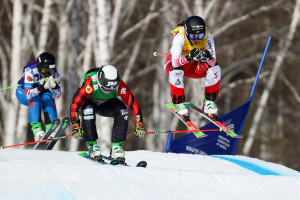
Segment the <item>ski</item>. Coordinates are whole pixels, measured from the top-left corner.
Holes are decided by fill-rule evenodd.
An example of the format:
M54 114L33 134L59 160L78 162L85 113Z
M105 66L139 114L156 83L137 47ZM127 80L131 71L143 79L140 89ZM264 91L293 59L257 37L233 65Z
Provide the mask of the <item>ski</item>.
M48 138L56 129L60 124L61 120L60 122L60 119L57 118L53 120L50 128L42 138L41 140L43 140L48 139ZM43 144L43 142L40 142L36 144L33 149L36 150L40 149Z
M111 163L106 162L103 158L100 160L94 160L90 158L88 153L86 152L82 152L78 153L78 155L85 158L97 163L101 165L108 164L113 165L117 165L121 162L116 163L116 162L113 163L109 162Z
M217 126L223 131L227 133L227 135L228 135L233 138L242 138L242 136L238 135L233 131L229 129L229 128L219 121L215 120L211 118L207 115L199 108L192 103L190 102L185 102L183 103L197 112L211 122Z
M61 124L59 128L51 142L47 145L46 150L52 150L54 146L58 140L54 138L61 137L62 135L68 127L70 123L70 121L71 121L69 117L64 117L61 122Z
M121 159L113 159L109 156L106 156L102 155L103 158L111 162L119 162L120 165L131 167L132 166L128 165L125 161L125 158ZM141 167L146 168L147 164L147 162L145 161L139 161L136 165L136 167Z
M172 103L169 103L165 104L166 106L167 107L183 122L183 123L192 131L196 138L206 137L207 135L201 131L194 131L194 132L191 130L199 129L189 118L187 119L182 118L177 112L176 109L175 105Z

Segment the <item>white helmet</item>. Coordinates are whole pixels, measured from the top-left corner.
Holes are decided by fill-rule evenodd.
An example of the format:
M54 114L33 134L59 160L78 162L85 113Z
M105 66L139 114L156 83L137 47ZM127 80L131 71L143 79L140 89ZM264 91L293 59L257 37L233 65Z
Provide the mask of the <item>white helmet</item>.
M104 65L99 68L97 76L98 78L98 84L102 91L110 92L113 91L117 90L121 79L118 71L114 66L110 65Z

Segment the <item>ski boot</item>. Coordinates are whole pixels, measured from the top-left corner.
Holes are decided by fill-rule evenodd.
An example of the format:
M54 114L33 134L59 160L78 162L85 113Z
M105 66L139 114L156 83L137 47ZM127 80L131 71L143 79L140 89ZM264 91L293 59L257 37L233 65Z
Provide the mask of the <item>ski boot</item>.
M125 154L123 148L123 142L113 142L111 146L111 150L110 155L111 159L114 160L116 159L119 160L120 164L125 165L126 165L125 160L125 156L124 158Z
M188 110L185 104L184 103L180 103L178 104L174 104L176 109L177 115L178 113L183 120L184 118L184 121L190 121L189 119L189 115Z
M90 142L86 142L86 145L89 151L89 158L92 160L94 160L98 162L103 163L105 162L102 157L100 149L97 143L97 141L88 141Z
M203 112L207 115L214 120L218 120L218 109L216 104L215 101L207 100L205 98L203 106Z
M42 139L45 134L45 132L43 131L41 122L33 122L31 123L32 131L34 136L34 140L36 141L40 141Z

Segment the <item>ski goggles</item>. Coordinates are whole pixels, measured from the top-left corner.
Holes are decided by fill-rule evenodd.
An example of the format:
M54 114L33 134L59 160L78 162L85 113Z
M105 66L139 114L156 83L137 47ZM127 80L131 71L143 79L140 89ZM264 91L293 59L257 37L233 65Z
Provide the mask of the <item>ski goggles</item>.
M55 68L51 69L44 69L42 68L40 72L41 74L46 75L52 75L55 70Z
M203 39L203 38L205 35L205 33L198 33L200 34L193 33L189 33L188 36L191 40L194 40L199 39L199 40Z

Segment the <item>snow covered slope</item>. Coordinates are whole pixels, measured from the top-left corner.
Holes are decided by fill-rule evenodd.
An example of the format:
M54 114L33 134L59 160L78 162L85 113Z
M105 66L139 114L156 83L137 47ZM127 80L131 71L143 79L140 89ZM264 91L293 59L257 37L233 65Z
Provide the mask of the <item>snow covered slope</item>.
M283 166L243 156L207 156L164 153L145 151L136 151L126 152L127 163L133 166L140 160L145 160L149 163L146 169L142 168L118 166L100 165L77 155L78 152L42 151L8 149L0 151L0 199L23 199L52 199L56 200L63 199L123 199L150 200L171 199L204 199L209 200L256 199L300 199L300 173Z

